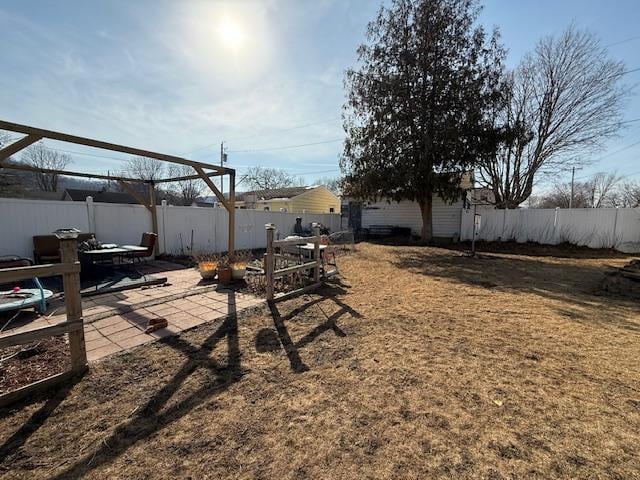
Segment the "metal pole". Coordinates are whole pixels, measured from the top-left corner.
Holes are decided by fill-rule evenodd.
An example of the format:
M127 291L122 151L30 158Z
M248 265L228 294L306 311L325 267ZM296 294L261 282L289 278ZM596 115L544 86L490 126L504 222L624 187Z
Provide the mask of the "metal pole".
M477 205L475 204L474 203L473 216L473 228L472 243L472 247L471 256L474 257L475 255L475 250L476 230L476 220L475 222Z

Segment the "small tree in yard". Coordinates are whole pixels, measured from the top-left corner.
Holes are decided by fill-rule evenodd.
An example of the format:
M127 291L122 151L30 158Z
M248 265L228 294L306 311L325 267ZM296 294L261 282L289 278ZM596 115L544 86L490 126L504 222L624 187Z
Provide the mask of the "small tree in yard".
M507 132L496 155L483 162L479 171L479 180L482 185L492 189L498 208L516 208L530 196L536 180L542 173L555 173L584 162L585 155L600 147L619 130L622 103L626 93L619 85L619 80L624 71L624 64L609 58L606 51L593 34L570 28L559 37L548 37L541 40L532 54L526 56L507 82L505 102L496 119Z
M481 27L474 26L480 9L474 0L394 0L389 8L381 8L377 18L369 24L366 43L358 48L359 69L346 71L347 102L344 109L344 126L347 136L341 161L347 193L363 199L383 197L397 201L405 199L418 201L423 219L422 241L432 240L432 201L434 194L452 202L462 195L461 181L464 174L475 167L479 159L491 150L493 131L488 114L499 98L503 53L496 32L489 40Z

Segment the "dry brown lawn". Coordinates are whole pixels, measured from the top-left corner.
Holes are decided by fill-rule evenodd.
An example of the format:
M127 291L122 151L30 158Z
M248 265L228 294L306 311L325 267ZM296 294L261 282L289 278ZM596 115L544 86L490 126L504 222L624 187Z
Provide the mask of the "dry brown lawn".
M0 414L0 474L7 478L329 478L640 478L640 310L637 302L598 294L606 265L623 265L628 259L596 257L564 258L491 253L473 260L454 250L361 244L357 253L341 261L342 282L321 292L237 318L201 327L160 344L144 346L96 365L79 383Z

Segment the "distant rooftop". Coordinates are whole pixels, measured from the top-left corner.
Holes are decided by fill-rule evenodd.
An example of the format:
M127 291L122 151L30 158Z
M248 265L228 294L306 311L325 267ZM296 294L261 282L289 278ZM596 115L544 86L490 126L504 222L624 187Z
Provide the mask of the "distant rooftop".
M291 187L259 190L244 192L236 195L236 200L243 201L247 195L255 195L257 200L269 200L277 198L291 198L302 194L311 189L317 188L317 186L303 186L299 187Z

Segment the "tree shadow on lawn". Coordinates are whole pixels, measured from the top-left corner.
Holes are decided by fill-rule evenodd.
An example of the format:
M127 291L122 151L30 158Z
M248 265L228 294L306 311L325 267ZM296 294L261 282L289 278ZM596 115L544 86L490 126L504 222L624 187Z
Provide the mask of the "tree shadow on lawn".
M449 250L442 250L434 256L433 251L398 251L396 260L392 262L397 267L411 272L433 277L447 279L474 286L517 293L530 293L561 302L566 307L556 307L559 313L574 320L599 324L604 322L586 313L578 311L571 307L582 307L586 309L605 309L612 313L607 319L607 324L640 333L640 322L631 322L622 318L631 311L639 311L637 302L621 296L604 295L601 288L607 269L601 265L577 264L570 261L552 262L532 257L524 257L502 256L498 254L481 254L475 258Z
M113 433L103 440L99 448L92 453L84 455L74 464L52 478L82 478L89 472L102 465L112 462L134 445L170 425L213 396L221 393L240 380L243 374L241 366L237 319L234 309L222 322L216 330L199 346L195 346L178 336L165 338L159 342L184 354L187 358L176 374L144 404L135 410L135 415L129 420L117 427ZM30 418L28 422L2 446L3 458L20 446L39 428L65 398L70 387L65 387ZM215 380L202 386L161 413L160 411L174 396L189 377L199 368L205 368L214 374ZM218 344L226 337L227 341L228 356L226 364L220 364L209 356ZM235 304L235 298L229 298L230 310ZM232 297L234 292L227 292Z
M275 302L268 302L279 342L284 350L290 363L291 370L296 373L302 373L308 371L309 367L305 364L300 355L300 350L311 343L325 332L332 330L336 336L345 337L346 333L337 325L337 320L347 313L356 318L362 318L361 314L338 298L337 295L346 293L346 288L351 288L343 283L335 283L323 286L318 292L319 296L308 301L283 315ZM294 342L290 335L285 323L299 315L315 305L319 307L326 320L299 339ZM268 348L274 349L275 340L271 334L272 330L267 328L261 330L256 337L256 349L261 352ZM320 304L328 299L333 302L340 308L335 313L328 315L321 309Z

